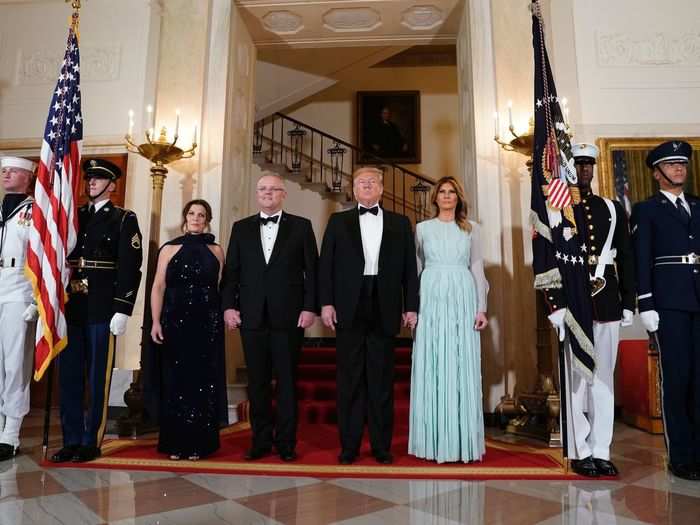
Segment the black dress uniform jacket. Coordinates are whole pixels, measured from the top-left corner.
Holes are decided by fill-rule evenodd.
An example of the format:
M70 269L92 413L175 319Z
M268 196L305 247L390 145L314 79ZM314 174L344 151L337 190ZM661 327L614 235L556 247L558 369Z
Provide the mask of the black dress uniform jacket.
M651 293L651 297L639 299L638 304L639 311L666 309L695 312L700 311L700 264L658 264L665 262L658 257L681 256L700 252L700 199L694 196L685 194L685 198L691 210L691 217L689 222L668 198L660 192L645 201L635 204L631 218L637 265L637 294L641 297Z
M615 265L611 264L606 265L603 276L605 283L604 287L592 296L594 321L603 322L617 321L621 319L623 308L634 312L635 306L634 262L626 212L620 203L612 200L616 214L616 224L613 235L611 248L616 250ZM595 259L591 256L600 256L609 232L611 223L610 211L603 198L592 194L583 197L580 204L584 207L586 222L584 235L590 274L594 275L596 268Z
M116 269L73 268L70 281L87 279L88 293L74 293L68 287L67 319L69 323L78 325L92 323L108 322L116 312L131 315L141 278L142 252L142 237L135 214L108 202L91 217L87 204L79 209L79 227L77 245L68 258L69 262L75 264L82 258L86 261L96 261L115 264Z
M233 226L227 253L222 287L222 305L224 310L233 308L240 311L243 329L257 329L267 322L272 328L285 329L296 328L301 311L318 312L316 276L318 253L311 222L305 218L282 212L277 235L269 262L265 262L260 231L260 215L256 214L236 222ZM265 318L266 307L269 319Z

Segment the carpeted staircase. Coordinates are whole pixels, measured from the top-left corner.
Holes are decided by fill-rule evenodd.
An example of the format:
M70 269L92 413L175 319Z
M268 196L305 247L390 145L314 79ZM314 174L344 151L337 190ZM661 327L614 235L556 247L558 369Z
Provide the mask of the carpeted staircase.
M299 409L299 423L337 423L336 404L336 350L332 347L305 347L302 351L298 372L297 386ZM396 354L394 384L395 416L395 426L408 425L410 390L411 356L409 348L396 348Z

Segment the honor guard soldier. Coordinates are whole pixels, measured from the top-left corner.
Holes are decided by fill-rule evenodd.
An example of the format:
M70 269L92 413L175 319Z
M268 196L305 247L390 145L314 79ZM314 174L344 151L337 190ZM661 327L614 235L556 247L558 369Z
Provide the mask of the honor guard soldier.
M594 346L596 364L592 384L577 374L573 374L572 397L571 403L577 459L572 460L572 469L582 475L592 477L618 475L617 469L610 459L610 447L612 439L614 420L614 372L618 347L620 326L632 325L635 300L634 291L634 268L631 243L626 212L620 203L593 194L591 184L599 151L595 145L582 143L571 145L576 168L581 199L580 205L584 208L584 220L582 236L591 282Z
M0 461L12 458L19 450L19 433L21 424L30 407L30 385L33 360L32 345L25 345L33 323L37 316L37 309L33 299L32 283L25 276L24 269L30 234L33 198L28 193L37 165L26 159L14 157L3 157L0 161L2 185L6 193L0 211L0 327L0 425Z
M659 185L660 191L648 199L635 205L632 214L632 230L637 267L637 298L641 319L648 332L658 336L660 360L663 417L670 471L679 478L700 481L700 199L683 192L693 148L688 143L681 141L669 141L658 146L648 154L646 161Z
M65 309L68 326L68 345L58 356L59 368L60 408L64 447L51 457L52 462L86 462L98 457L106 423L108 397L114 360L115 338L125 332L128 318L132 313L141 277L142 251L142 239L136 216L133 212L115 206L109 199L115 188L115 182L121 175L121 170L114 164L105 160L94 159L82 163L89 203L79 209L79 229L76 247L67 259L72 271L68 290L69 298ZM88 401L84 412L85 397L86 371L87 375Z

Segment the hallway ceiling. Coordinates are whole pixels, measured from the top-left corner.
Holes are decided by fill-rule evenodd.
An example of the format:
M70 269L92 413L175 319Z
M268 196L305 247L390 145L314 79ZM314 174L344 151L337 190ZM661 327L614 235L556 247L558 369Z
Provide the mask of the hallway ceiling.
M330 47L398 45L406 46L420 44L449 44L456 40L463 0L371 0L367 1L343 0L237 0L237 4L257 47Z

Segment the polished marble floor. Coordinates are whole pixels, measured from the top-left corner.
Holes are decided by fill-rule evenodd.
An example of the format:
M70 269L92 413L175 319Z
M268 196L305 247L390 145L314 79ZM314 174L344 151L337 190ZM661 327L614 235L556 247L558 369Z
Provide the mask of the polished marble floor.
M327 479L222 475L184 475L171 473L74 469L44 469L39 466L42 417L31 414L23 427L23 455L0 464L0 525L67 524L167 525L280 524L316 525L338 523L345 525L426 524L522 525L587 524L616 525L657 524L700 525L700 483L676 479L665 471L663 439L620 424L616 427L613 459L622 471L619 480L571 482L549 481L487 481L481 482L414 480ZM58 429L52 426L52 443L58 444Z

